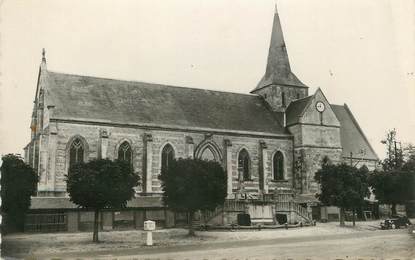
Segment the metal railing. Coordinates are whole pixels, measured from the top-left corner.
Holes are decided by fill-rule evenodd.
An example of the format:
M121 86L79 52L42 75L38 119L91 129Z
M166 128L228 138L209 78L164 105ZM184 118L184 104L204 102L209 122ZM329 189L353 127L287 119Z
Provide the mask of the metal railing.
M67 217L65 213L60 213L48 214L43 213L39 214L27 214L25 219L24 232L52 232L67 231Z
M275 202L275 211L278 212L282 212L280 211L287 212L295 212L295 213L303 218L308 221L311 221L312 219L311 215L306 208L294 202Z

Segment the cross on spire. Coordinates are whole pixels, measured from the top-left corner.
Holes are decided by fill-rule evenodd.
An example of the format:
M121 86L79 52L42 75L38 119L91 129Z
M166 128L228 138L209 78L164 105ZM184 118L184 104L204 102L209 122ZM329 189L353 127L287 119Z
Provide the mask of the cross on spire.
M46 53L45 48L42 48L42 62L46 62L46 58L45 55Z

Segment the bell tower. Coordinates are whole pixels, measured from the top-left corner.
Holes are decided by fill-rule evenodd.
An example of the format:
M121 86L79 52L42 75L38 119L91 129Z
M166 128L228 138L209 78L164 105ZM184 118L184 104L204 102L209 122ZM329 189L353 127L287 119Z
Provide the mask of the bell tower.
M262 78L254 90L251 91L252 94L257 94L263 97L275 112L284 112L290 103L295 100L303 98L308 96L308 87L297 78L291 70L288 56L283 34L279 15L277 10L277 6L275 6L274 18L273 23L271 39L268 56L265 75Z

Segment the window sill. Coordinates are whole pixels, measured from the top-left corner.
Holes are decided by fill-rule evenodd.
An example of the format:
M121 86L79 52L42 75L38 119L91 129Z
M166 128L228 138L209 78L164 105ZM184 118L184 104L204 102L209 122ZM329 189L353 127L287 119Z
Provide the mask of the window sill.
M287 180L271 180L271 182L278 183L284 183L289 181Z
M250 179L246 180L242 180L242 182L254 182L254 180L253 179Z

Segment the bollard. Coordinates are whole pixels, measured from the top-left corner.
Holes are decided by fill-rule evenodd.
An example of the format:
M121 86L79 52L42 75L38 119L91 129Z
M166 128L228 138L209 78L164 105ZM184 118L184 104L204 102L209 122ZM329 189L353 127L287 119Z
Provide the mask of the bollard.
M155 222L149 220L144 222L144 230L147 231L147 235L146 244L148 246L152 246L153 244L152 231L155 230Z
M153 245L152 232L153 231L147 231L147 239L146 244L147 246L151 246Z

